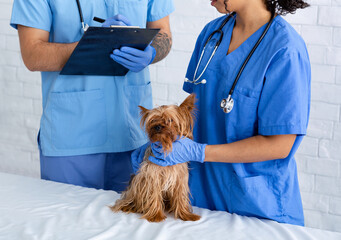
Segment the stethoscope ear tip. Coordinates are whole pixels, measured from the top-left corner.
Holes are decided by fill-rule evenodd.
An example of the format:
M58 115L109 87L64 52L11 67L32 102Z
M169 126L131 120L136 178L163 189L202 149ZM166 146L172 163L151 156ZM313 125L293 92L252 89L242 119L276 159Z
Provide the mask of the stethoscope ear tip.
M82 24L82 30L84 34L88 29L89 27L89 25L84 23L83 21Z
M200 82L192 81L187 78L186 79L185 77L184 82L189 83L191 83L197 85L202 84L206 84L207 83L206 79L204 79L201 81Z

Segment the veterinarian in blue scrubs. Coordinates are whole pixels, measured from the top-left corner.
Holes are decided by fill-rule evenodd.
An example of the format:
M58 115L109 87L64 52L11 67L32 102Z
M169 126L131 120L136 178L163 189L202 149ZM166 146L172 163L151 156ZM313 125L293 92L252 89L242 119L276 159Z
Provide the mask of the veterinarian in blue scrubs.
M152 95L148 65L159 61L167 55L170 49L171 38L168 15L174 10L172 0L82 0L78 2L74 0L14 0L11 26L18 29L23 59L26 66L32 71L42 71L42 101L43 113L41 119L39 140L41 152L41 177L45 179L88 187L101 188L119 191L124 190L129 181L132 170L130 158L131 151L146 143L147 139L139 125L139 117L138 106L152 107ZM92 21L95 16L107 20L102 26L119 25L131 25L152 28L161 28L161 32L154 40L153 44L147 47L145 51L129 48L122 48L113 52L109 57L128 68L130 72L124 77L92 76L67 76L59 74L84 32L80 19L79 3L81 7L85 24L92 26L99 26L103 24Z
M157 143L151 143L155 157L149 157L154 163L164 166L190 161L190 178L189 183L192 196L192 204L199 207L230 212L241 215L273 220L283 223L304 225L304 218L294 155L307 131L310 105L310 88L311 74L309 56L304 42L299 35L279 14L293 12L298 8L303 8L309 5L301 1L228 0L212 1L212 5L221 13L236 12L235 16L230 19L223 28L223 39L206 70L204 70L220 37L217 33L208 43L201 62L200 58L205 44L213 32L219 28L227 16L220 17L207 24L199 36L188 68L184 90L189 93L195 93L198 100L196 104L198 110L194 131L194 141L185 138L175 142L171 153L165 157ZM236 84L232 96L235 105L230 113L225 113L221 107L221 100L227 98L238 73L245 60L266 28L275 10L279 15L273 15L273 20L268 31L250 59ZM199 84L192 83L204 71L203 75L195 82ZM198 64L197 76L194 76ZM140 161L134 157L133 162Z

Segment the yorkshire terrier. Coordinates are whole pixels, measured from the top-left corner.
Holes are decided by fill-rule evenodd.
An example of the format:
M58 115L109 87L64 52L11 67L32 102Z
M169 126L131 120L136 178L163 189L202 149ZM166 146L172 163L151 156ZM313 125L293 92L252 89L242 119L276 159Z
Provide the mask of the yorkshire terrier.
M150 147L148 147L143 160L137 173L132 179L126 191L122 192L121 199L117 200L114 206L110 207L112 211L117 212L122 211L128 213L138 213L143 214L141 218L153 222L160 222L166 219L166 213L174 213L174 217L186 221L196 221L200 219L200 216L193 213L189 198L190 192L188 184L188 180L189 176L187 163L177 164L172 166L162 167L153 163L147 159L153 154ZM163 148L163 152L166 154L172 150L172 143L182 137L193 138L192 132L193 128L195 105L195 95L193 94L186 98L184 102L179 106L173 105L163 106L150 110L140 106L141 112L141 127L144 127L147 134L151 142L160 142Z

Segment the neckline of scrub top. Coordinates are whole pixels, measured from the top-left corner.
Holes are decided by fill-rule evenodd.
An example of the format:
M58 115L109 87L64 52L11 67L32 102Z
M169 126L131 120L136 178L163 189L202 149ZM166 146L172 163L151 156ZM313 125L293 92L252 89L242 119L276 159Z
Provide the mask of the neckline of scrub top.
M220 53L218 54L221 55L226 60L234 56L236 58L244 57L244 55L248 55L254 45L262 34L268 23L266 23L263 25L251 35L241 44L235 50L228 54L227 53L230 46L233 31L236 19L234 18L233 17L231 23L227 26L224 28L229 30L225 33L224 31L225 36L229 38L226 39L224 36L225 40L225 42L223 38L223 40ZM277 15L274 20L273 25L279 16L280 15ZM244 50L243 54L236 54L241 51Z

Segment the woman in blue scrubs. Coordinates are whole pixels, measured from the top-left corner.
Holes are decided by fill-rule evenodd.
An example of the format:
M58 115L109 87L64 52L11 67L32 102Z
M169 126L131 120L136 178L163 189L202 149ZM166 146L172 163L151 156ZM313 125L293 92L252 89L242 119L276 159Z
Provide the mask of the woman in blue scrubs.
M298 181L296 164L294 156L306 132L309 118L311 73L308 53L304 42L299 35L280 15L287 13L293 13L299 8L304 8L309 5L300 0L275 1L265 0L212 0L212 5L221 13L236 13L222 29L224 35L220 46L205 71L205 67L219 38L216 34L208 43L201 64L199 60L205 44L210 35L220 27L226 16L214 20L205 26L198 39L188 69L186 77L190 80L194 80L195 70L199 63L197 77L204 71L198 82L206 79L206 84L194 84L186 81L183 88L187 92L196 94L198 111L194 131L194 141L184 138L174 143L172 152L166 157L156 142L151 144L155 157L149 157L154 163L164 166L190 161L190 178L189 182L194 206L234 213L241 215L274 220L278 222L299 225L305 225ZM277 13L268 31L243 71L232 95L234 106L231 112L227 114L220 107L221 100L226 99L236 77L244 61L264 31L273 13ZM133 153L133 166L139 161L139 154L145 148L141 148Z

